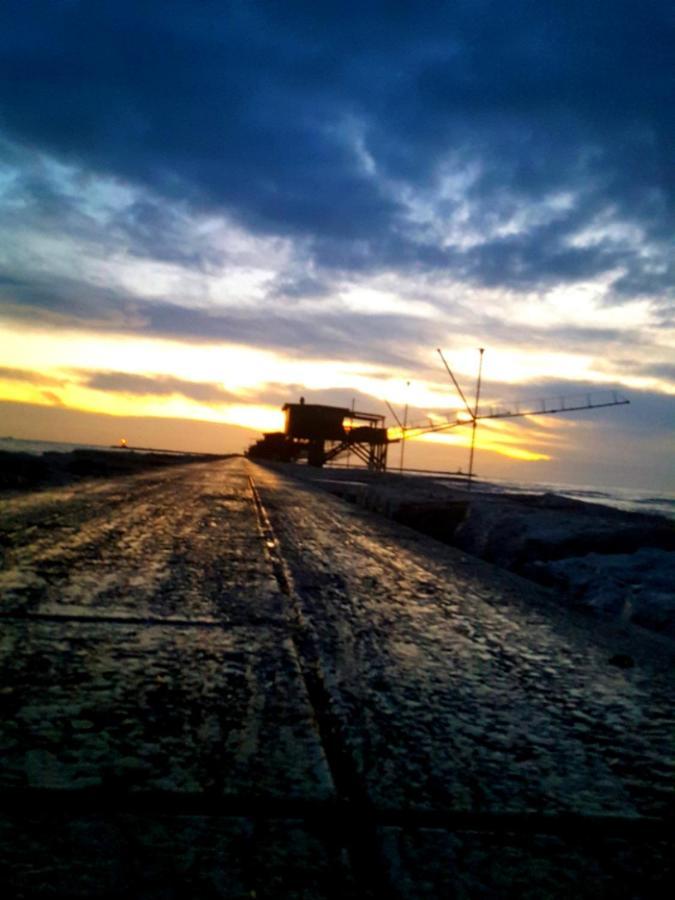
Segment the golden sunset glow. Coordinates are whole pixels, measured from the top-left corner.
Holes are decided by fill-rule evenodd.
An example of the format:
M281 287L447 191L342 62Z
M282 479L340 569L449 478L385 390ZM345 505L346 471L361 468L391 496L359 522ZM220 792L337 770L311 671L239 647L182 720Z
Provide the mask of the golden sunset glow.
M62 380L58 385L15 382L0 378L0 399L46 406L62 406L79 410L117 416L162 417L227 423L262 431L280 430L283 426L283 414L278 407L260 404L224 404L200 403L178 395L160 396L152 395L138 396L123 392L117 393L94 390ZM46 373L46 377L58 380L56 376Z
M24 60L16 74L29 75L30 90L7 88L0 132L0 390L9 433L35 436L112 434L111 418L130 418L132 431L185 447L198 433L201 448L240 450L257 434L282 428L281 405L299 401L384 416L389 426L461 420L457 432L405 441L405 464L455 471L464 460L480 358L483 363L479 416L535 413L528 420L481 419L478 431L481 476L599 482L614 485L675 483L672 459L675 390L673 294L672 187L662 161L668 157L668 103L654 103L653 86L668 80L667 54L642 54L643 79L623 64L621 39L607 44L607 63L595 84L592 64L581 80L564 18L528 6L531 34L514 11L477 37L474 15L430 9L409 18L364 12L346 17L364 43L360 54L333 15L313 11L309 45L305 12L252 16L245 5L207 17L115 10L123 29L97 27L87 4L48 4L60 52L54 57L51 37L28 38L42 24L28 9L8 59ZM151 78L117 63L121 35L138 59L147 59L147 35L166 28L172 50L154 59ZM531 37L550 60L532 103L522 103L522 72L529 67ZM603 389L631 402L544 405L531 398L586 396ZM598 29L574 30L584 60L592 60ZM340 78L317 77L314 50L336 62ZM668 27L650 13L639 24L655 41ZM609 7L597 15L614 37L622 15ZM436 351L440 346L457 381L450 378ZM73 89L78 77L87 70L86 90ZM170 102L175 78L180 102Z
M249 405L237 405L228 407L223 414L223 420L231 424L247 427L263 432L283 431L284 421L284 415L279 407L251 404Z
M465 449L470 443L470 418L454 388L441 378L408 380L396 372L352 361L302 360L275 352L224 344L189 344L171 340L119 337L113 334L60 333L57 337L42 329L20 329L6 325L1 334L6 351L4 375L0 374L0 397L5 400L42 406L55 406L108 415L193 420L233 425L261 432L283 430L282 402L298 399L279 387L289 383L304 393L340 389L370 396L367 412L382 412L391 420L384 401L390 401L401 419L405 403L414 413L408 423L420 425L458 420L464 424L446 432L408 435L407 444L418 442ZM549 460L556 447L562 449L574 422L551 416L540 417L535 431L511 420L481 420L475 446L481 451L524 462ZM499 368L504 380L516 379L540 368L552 370L571 361L569 357L533 352L530 357L498 351L490 359L490 368ZM476 363L476 353L456 353L458 368L470 371ZM572 360L580 372L587 362L581 357ZM400 438L400 429L394 425L389 432L391 439ZM273 385L274 401L264 399ZM470 385L470 379L463 374L459 376Z
M548 454L528 449L523 446L517 446L517 439L512 436L491 436L483 432L480 426L478 427L475 445L477 449L494 453L512 459L524 461L534 461L547 460L551 458ZM438 432L422 435L416 439L428 443L467 448L471 445L471 426L462 426L449 432Z

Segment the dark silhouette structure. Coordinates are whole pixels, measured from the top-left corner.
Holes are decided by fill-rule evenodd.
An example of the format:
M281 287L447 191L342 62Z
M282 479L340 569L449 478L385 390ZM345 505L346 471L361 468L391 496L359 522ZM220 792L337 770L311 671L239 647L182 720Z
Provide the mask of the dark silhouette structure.
M344 454L353 453L370 469L376 471L386 471L387 449L389 444L395 442L388 437L383 415L359 412L344 408L305 403L304 398L300 398L300 403L287 403L282 407L286 418L284 432L267 433L247 450L247 455L251 458L285 461L297 461L305 457L309 465L320 467Z
M265 433L245 454L251 458L285 461L297 461L304 457L310 465L320 467L326 463L353 452L366 467L375 471L386 471L388 444L436 432L444 432L460 426L472 425L467 481L470 489L474 475L473 466L478 422L487 419L515 418L566 413L628 404L629 400L614 391L594 392L582 395L513 403L502 406L480 407L484 348L479 349L480 358L474 403L472 407L439 347L438 352L466 411L436 424L428 421L420 425L407 425L407 403L402 423L391 405L386 403L397 424L396 437L389 437L384 415L359 412L345 408L305 403L304 398L298 403L287 403L282 407L286 418L284 432Z

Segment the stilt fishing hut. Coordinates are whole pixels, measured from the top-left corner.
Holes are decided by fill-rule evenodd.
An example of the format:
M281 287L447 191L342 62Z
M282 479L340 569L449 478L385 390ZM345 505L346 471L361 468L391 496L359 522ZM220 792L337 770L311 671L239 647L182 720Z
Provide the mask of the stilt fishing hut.
M297 461L305 457L309 465L320 467L344 454L352 453L372 471L386 471L387 447L393 441L388 437L384 415L360 412L344 408L305 403L304 398L300 398L300 403L287 403L282 408L285 414L284 432L267 433L247 450L247 455L251 458L287 461Z

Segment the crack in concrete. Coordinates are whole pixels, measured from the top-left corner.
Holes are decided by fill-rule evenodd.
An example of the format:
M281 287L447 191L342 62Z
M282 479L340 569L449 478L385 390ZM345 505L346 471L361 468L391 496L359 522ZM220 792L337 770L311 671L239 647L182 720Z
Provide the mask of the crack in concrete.
M322 675L319 655L315 648L310 627L303 616L290 571L284 560L279 544L253 479L250 474L248 478L262 538L281 591L289 598L294 627L292 635L300 670L316 720L320 738L338 796L338 801L332 812L343 826L340 831L348 851L354 873L366 896L386 898L394 895L389 880L381 861L376 829L376 820L355 762L347 747L339 717L333 711L330 697ZM324 815L331 811L324 807Z

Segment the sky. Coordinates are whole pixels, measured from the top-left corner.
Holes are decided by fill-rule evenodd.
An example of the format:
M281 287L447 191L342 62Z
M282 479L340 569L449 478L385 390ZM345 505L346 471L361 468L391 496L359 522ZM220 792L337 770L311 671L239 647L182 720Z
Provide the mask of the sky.
M508 479L610 485L675 492L675 8L668 2L488 2L280 2L5 0L0 15L0 435L104 443L123 437L134 444L218 451L241 450L263 431L282 427L280 406L299 398L387 414L386 401L413 423L453 419L461 405L435 350L440 346L467 392L473 394L479 347L485 348L483 400L487 405L617 390L631 405L583 413L481 423L478 434L477 474ZM466 466L468 428L406 444L406 464L451 470Z

